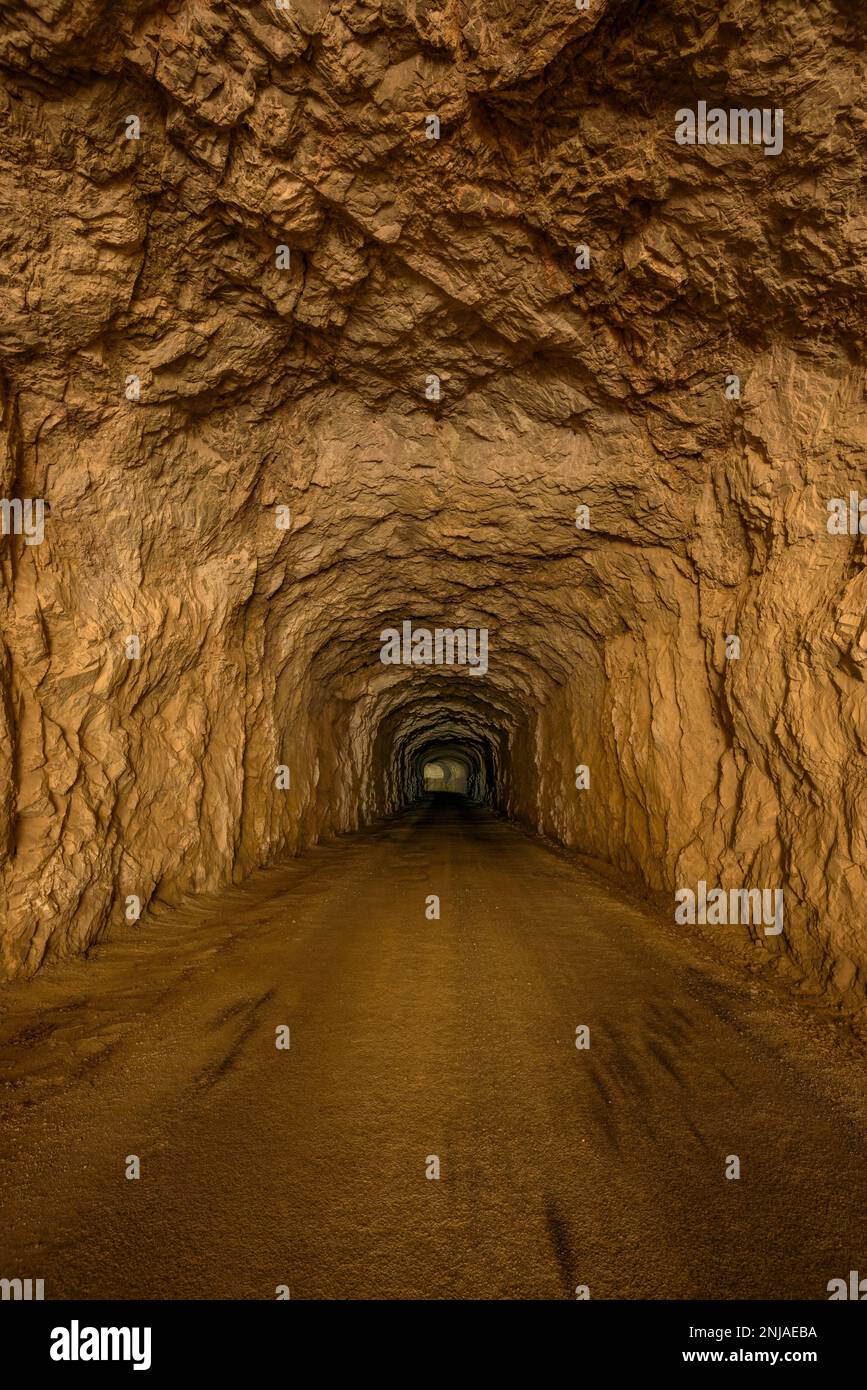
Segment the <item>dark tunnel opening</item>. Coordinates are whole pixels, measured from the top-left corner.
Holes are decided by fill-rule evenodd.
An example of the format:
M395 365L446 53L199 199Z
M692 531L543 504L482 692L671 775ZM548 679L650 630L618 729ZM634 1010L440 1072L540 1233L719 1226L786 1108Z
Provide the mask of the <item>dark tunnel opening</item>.
M368 811L373 815L392 814L440 791L464 797L469 802L499 810L507 809L510 795L509 772L512 765L516 740L526 736L526 722L508 697L503 699L499 692L488 690L484 697L470 686L457 686L455 679L436 674L410 692L406 681L388 691L393 704L378 718L371 749ZM440 779L435 768L425 776L425 767L436 763L443 775Z
M493 805L498 801L501 790L499 786L501 759L493 750L487 731L469 729L457 731L449 738L447 729L433 739L422 730L412 741L411 750L396 749L395 753L402 763L403 804L411 804L426 795L449 793L466 797L472 803Z
M410 790L417 790L421 794L442 794L449 793L466 796L471 801L478 802L483 800L486 776L479 751L456 741L437 741L419 749L415 756L411 775Z
M424 792L440 795L446 793L467 794L470 765L457 755L439 756L435 759L426 760L422 766Z

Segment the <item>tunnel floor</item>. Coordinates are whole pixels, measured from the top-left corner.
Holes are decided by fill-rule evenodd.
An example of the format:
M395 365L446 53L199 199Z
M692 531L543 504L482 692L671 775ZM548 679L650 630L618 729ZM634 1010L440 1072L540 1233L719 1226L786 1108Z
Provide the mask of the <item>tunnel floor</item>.
M222 894L160 912L141 928L107 942L91 959L59 965L5 991L0 1033L3 1150L0 1171L8 1223L1 1239L3 1275L45 1278L45 1298L263 1298L287 1285L292 1298L563 1298L586 1284L592 1298L827 1298L828 1280L865 1266L864 1105L858 1057L734 968L702 959L698 945L535 837L459 798L435 795L386 824L333 841ZM292 1030L289 1051L274 1047L280 1024ZM439 895L441 919L426 919L425 900ZM590 1028L590 1050L574 1046L579 1024ZM723 1176L731 1154L740 1159L740 1180ZM129 1155L140 1158L140 1179L124 1176ZM425 1177L436 1154L440 1179Z

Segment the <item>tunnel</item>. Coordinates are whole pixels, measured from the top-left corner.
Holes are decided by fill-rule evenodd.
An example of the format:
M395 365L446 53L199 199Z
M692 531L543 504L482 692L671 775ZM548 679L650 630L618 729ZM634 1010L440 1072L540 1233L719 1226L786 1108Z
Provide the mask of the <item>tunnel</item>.
M52 11L13 4L1 44L5 266L0 297L0 1041L20 1162L0 1163L17 1212L0 1244L0 1276L27 1276L53 1230L47 1297L101 1299L372 1298L815 1299L867 1256L857 1238L867 1187L859 1142L867 977L867 612L864 345L863 21L844 0L725 9L688 0L593 0L588 6L374 3L79 3Z
M352 188L335 193L360 139L351 101L327 171L316 173L317 121L299 124L279 159L281 196L260 187L263 132L278 85L236 117L239 147L258 174L218 192L224 97L200 108L168 74L97 75L74 91L64 57L72 30L40 39L41 96L6 53L7 81L21 136L12 157L26 170L28 142L48 121L52 252L30 256L41 307L10 315L2 391L4 467L0 835L4 916L0 961L10 979L84 952L126 926L127 898L149 905L243 881L252 871L400 810L423 792L422 749L450 743L468 759L468 797L663 894L717 879L723 889L786 879L786 932L745 932L776 970L863 1012L865 955L858 912L866 849L858 780L865 667L859 493L847 470L860 427L849 355L858 315L836 306L837 347L811 359L799 337L800 292L732 246L728 295L712 303L680 240L663 231L673 189L653 208L608 193L585 217L596 271L577 271L562 198L551 196L546 235L487 206L459 215L452 160L465 159L469 178L507 135L528 171L545 165L537 135L520 134L503 93L492 130L477 126L476 89L454 74L452 134L431 141L406 106L409 88L381 95L376 120L403 152L379 214ZM554 67L575 90L550 129L567 144L583 113L583 44L624 62L629 42L603 17L576 17L585 38L560 27ZM235 72L222 43L190 14L180 50ZM783 155L726 175L730 198L777 174ZM104 170L81 243L78 209L92 163ZM291 46L313 21L285 14L266 31ZM667 179L683 178L681 145L656 154ZM60 265L88 245L100 264L66 276ZM113 41L136 52L130 16L117 18ZM33 384L54 353L57 397ZM265 30L244 39L249 82ZM23 211L12 235L26 248L32 225ZM450 191L441 209L427 196L431 178ZM70 174L57 150L77 140ZM699 354L690 346L698 323L709 339ZM72 381L82 406L62 403ZM822 422L833 399L834 438ZM325 372L332 336L342 344Z
M449 754L437 754L435 760L429 752L422 765L423 786L425 791L439 793L451 793L467 796L469 791L470 764L462 758L459 751L449 751Z

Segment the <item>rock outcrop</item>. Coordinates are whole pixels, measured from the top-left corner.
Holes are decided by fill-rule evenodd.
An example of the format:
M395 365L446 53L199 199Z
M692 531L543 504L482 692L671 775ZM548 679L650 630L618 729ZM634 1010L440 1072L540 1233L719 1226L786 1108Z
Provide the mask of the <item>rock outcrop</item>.
M425 750L465 748L478 794L549 835L667 892L697 883L785 889L785 932L733 927L853 1008L863 1005L867 709L865 536L834 522L833 500L867 494L864 13L858 0L705 3L701 0L572 0L259 4L2 3L2 497L45 502L44 531L0 538L0 813L6 973L30 972L124 927L130 904L213 887L398 806L419 790ZM382 664L381 633L404 623L488 630L488 668ZM781 112L783 144L679 144L677 112L706 107Z

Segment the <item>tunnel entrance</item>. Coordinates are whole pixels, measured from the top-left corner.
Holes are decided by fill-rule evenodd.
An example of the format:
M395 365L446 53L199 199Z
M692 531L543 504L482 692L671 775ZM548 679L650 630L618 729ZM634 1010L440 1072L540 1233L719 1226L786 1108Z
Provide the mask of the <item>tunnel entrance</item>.
M433 761L426 762L423 767L423 784L425 792L447 792L468 795L468 769L466 763L455 758L441 757Z
M493 806L498 804L503 773L509 754L509 736L498 722L502 712L484 701L464 706L454 696L449 699L420 695L400 705L381 723L371 761L383 793L373 804L394 810L409 806L432 793L450 794L454 797Z

